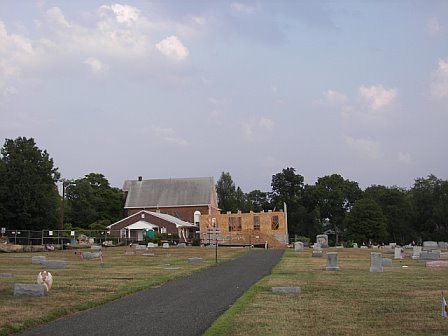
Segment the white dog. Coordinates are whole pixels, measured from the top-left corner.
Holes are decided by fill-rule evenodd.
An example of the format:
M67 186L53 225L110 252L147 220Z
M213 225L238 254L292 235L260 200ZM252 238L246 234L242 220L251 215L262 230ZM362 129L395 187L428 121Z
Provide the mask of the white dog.
M37 284L42 284L46 286L47 290L47 293L51 288L53 283L53 279L51 273L46 271L40 271L37 277Z

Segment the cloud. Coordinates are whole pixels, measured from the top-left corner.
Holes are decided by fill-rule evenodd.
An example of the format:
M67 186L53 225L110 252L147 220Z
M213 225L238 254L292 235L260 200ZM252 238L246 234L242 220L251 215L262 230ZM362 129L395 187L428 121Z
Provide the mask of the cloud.
M376 160L381 158L382 156L381 150L381 146L379 142L370 139L354 138L346 135L345 139L345 143L354 151L358 153L362 156L371 159Z
M323 95L323 99L320 101L325 104L340 106L343 106L349 103L349 99L343 94L333 90L327 90Z
M399 152L397 157L398 161L399 162L404 164L408 164L412 163L411 155L408 153Z
M95 58L91 57L89 57L83 62L86 64L90 66L92 72L95 74L105 71L107 68L102 62Z
M433 79L431 89L431 94L434 98L439 99L444 99L448 98L448 60L441 59L438 63L438 67L433 73Z
M100 7L100 12L104 13L107 11L111 11L115 17L117 22L129 26L137 22L140 17L140 11L135 7L127 5L115 4L111 6L104 5Z
M252 120L250 121L241 122L241 126L244 137L250 140L254 140L256 138L260 138L259 135L262 134L266 134L266 132L271 132L274 127L274 121L268 118L262 117L261 118Z
M188 57L189 53L188 49L181 43L177 36L170 36L156 44L156 48L163 54L169 58L178 61L182 61Z
M440 24L438 19L433 17L428 20L426 28L430 35L435 36L439 34L441 32L442 28L441 24Z
M178 136L173 128L169 128L157 127L155 126L150 129L150 131L156 138L160 139L165 142L172 144L178 147L185 147L189 146L189 143L184 139Z
M260 129L262 129L270 131L274 128L274 122L270 119L266 118L262 118L258 121L258 125Z
M60 8L56 7L53 7L48 10L47 10L46 14L47 22L51 24L60 28L70 28L71 25L68 22L65 18L63 12Z
M381 109L391 104L398 95L397 89L386 89L381 85L367 87L362 85L359 90L360 95L366 102L372 110L376 110Z
M231 7L231 9L237 12L242 13L248 15L250 15L254 13L256 9L255 7L251 6L238 2L234 2L230 5Z

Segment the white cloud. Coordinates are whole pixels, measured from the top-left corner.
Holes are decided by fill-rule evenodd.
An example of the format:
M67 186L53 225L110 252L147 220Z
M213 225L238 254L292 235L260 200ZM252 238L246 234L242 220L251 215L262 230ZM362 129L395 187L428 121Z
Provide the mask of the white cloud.
M61 28L68 28L71 26L70 25L66 19L61 9L57 7L53 7L46 11L47 22Z
M231 8L235 11L248 15L250 15L254 13L256 9L255 7L251 6L238 2L234 2L231 4Z
M261 118L258 122L258 126L262 129L271 131L274 127L274 122L270 119L266 118Z
M95 74L105 71L107 68L101 61L93 57L89 57L83 62L86 64L90 66L92 72Z
M399 152L397 158L399 162L404 164L408 164L412 163L411 155L408 153Z
M346 135L345 139L345 143L354 151L358 153L362 156L371 159L376 160L381 158L382 156L381 150L381 146L379 142L370 139L354 138Z
M250 140L253 140L257 138L262 138L262 135L266 135L266 132L271 132L274 127L274 123L270 118L261 117L261 118L248 121L241 122L241 126L244 137Z
M177 36L169 36L156 44L156 48L163 54L169 58L178 61L182 61L188 57L189 53L188 49L181 43Z
M328 90L323 94L323 98L322 102L326 104L341 106L345 105L349 103L349 99L343 94L339 92L332 90Z
M441 32L442 28L440 24L438 19L433 17L434 18L430 18L427 23L427 30L429 33L429 34L434 36L439 34Z
M111 6L104 5L100 7L100 12L110 11L114 13L115 18L118 23L124 24L129 26L135 23L140 17L140 11L135 7L127 5L115 4Z
M391 104L398 95L398 91L395 89L386 89L381 85L367 87L363 85L358 89L361 96L367 103L372 110L377 110L385 107Z
M433 80L431 88L431 95L435 98L441 99L448 98L448 60L443 60L439 60L439 61L437 70L434 71L433 76Z
M180 147L185 147L189 146L189 144L186 140L182 138L177 135L175 130L172 128L152 127L150 131L153 134L158 138L166 142L174 145Z

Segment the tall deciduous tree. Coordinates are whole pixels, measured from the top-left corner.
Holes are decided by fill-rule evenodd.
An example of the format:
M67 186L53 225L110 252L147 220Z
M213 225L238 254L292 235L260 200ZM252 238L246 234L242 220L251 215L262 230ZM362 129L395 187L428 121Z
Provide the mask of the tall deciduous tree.
M68 210L67 210L66 221L76 227L87 228L100 221L103 223L110 223L121 219L123 215L124 197L124 193L120 189L111 187L108 180L101 174L95 173L91 173L82 178L68 183L66 190Z
M7 138L1 151L0 164L0 222L9 228L14 229L30 230L53 229L58 228L60 199L56 184L60 176L58 169L54 167L53 160L46 151L38 148L33 138L20 137L14 140Z
M372 241L378 243L383 241L387 236L386 225L386 221L381 208L373 199L361 199L355 202L351 210L346 216L345 221L347 232L347 238L355 241L359 243Z
M416 179L413 187L410 192L410 196L413 212L413 225L416 231L420 233L422 239L448 240L448 181L444 181L430 174L427 178L420 178Z
M401 245L409 243L417 239L417 237L411 225L411 209L408 197L408 191L395 187L389 187L377 185L366 188L364 194L364 198L372 199L380 206L386 219L388 235L388 240L399 243Z
M343 225L346 214L351 208L356 200L360 199L362 195L362 192L357 183L349 180L344 179L341 175L335 174L319 178L316 184L316 188L318 195L318 205L322 219L323 220L328 218L330 227L336 234L336 242L337 244L339 234L343 231Z
M218 205L222 212L230 211L234 212L238 209L237 192L236 187L229 172L222 172L220 178L217 182L216 188L218 199Z
M287 214L288 218L288 231L290 234L299 233L300 225L304 218L306 211L301 203L301 199L303 195L304 183L304 179L302 175L295 173L295 169L291 167L287 167L280 172L272 176L272 183L271 181L272 192L270 196L272 204L276 209L282 209L285 202L288 210Z

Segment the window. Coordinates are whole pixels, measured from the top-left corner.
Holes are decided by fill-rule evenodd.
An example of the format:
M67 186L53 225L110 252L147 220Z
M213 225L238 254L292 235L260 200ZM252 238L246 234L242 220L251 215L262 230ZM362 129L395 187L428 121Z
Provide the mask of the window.
M254 216L253 219L253 228L255 231L259 231L260 229L260 217L258 216Z
M228 221L229 225L229 232L236 231L240 231L242 230L241 221L241 217L229 217Z
M272 216L272 230L278 230L279 228L279 218L276 214L275 216Z

